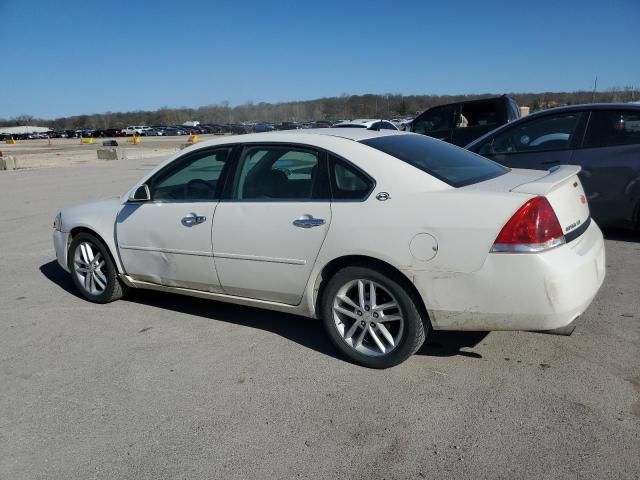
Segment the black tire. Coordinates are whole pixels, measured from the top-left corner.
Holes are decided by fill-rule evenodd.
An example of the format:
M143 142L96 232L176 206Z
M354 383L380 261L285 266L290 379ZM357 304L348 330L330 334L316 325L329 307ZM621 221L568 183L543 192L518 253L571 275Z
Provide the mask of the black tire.
M429 324L427 319L422 317L418 304L411 291L405 287L405 281L396 274L376 268L356 266L350 266L339 270L328 282L323 291L320 304L322 321L329 336L338 350L355 363L370 368L382 369L392 367L401 363L411 356L421 347L425 340ZM373 281L393 295L397 303L404 322L402 333L394 348L387 353L374 356L363 354L347 343L339 331L335 321L333 307L335 298L341 288L351 282L359 279L364 279Z
M109 251L103 243L95 236L88 233L82 232L73 237L68 253L68 265L72 278L74 284L83 297L92 302L102 304L112 302L121 298L125 295L127 287L120 281L116 268ZM89 291L81 281L76 271L74 263L74 259L77 249L84 243L90 243L101 255L101 260L104 259L104 264L102 272L106 278L106 286L101 293L94 294Z

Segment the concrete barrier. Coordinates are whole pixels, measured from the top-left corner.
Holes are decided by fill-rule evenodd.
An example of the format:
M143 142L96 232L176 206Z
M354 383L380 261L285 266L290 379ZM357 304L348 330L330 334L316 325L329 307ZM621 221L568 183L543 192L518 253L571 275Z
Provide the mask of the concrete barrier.
M13 170L17 169L17 164L15 158L12 156L0 156L0 171L3 170Z
M108 148L104 149L97 149L97 158L100 160L121 160L126 159L126 155L124 151L119 148Z

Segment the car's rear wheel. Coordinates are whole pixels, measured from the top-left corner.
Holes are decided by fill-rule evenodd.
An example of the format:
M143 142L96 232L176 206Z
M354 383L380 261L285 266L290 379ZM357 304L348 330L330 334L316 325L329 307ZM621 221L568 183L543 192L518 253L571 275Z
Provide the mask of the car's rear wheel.
M116 268L107 249L100 240L93 235L84 232L74 236L69 249L69 266L74 284L85 299L97 303L108 303L121 298L125 292L125 287L118 277Z
M424 341L428 323L424 322L417 306L416 301L403 285L403 281L390 274L370 268L352 266L342 269L332 277L324 290L321 305L323 322L330 337L338 349L354 362L370 368L387 368L401 363L418 350Z

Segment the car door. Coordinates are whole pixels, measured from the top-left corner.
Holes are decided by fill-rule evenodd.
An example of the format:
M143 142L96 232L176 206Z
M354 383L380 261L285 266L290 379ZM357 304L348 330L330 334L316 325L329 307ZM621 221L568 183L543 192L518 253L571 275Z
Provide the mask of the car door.
M591 112L582 148L575 151L572 163L582 166L581 179L588 198L592 215L601 226L636 226L637 218L640 207L640 110L610 109L603 110L598 109Z
M454 122L455 107L450 104L445 106L432 108L426 111L416 118L412 123L411 132L422 134L429 136L445 141L451 142L451 133Z
M232 148L214 148L201 150L187 154L173 162L150 178L147 183L151 200L140 202L128 202L118 214L116 226L118 250L126 273L135 279L163 285L215 292L221 292L213 258L211 242L212 221L231 160Z
M585 113L581 111L565 111L525 119L518 122L511 127L501 130L473 150L478 153L508 167L547 170L555 165L571 163L573 148L581 143L584 130Z
M213 227L213 249L215 265L224 292L228 294L295 305L300 302L309 277L331 222L331 209L328 189L326 159L323 153L301 146L280 144L258 145L247 144L243 149L235 171L231 198L220 202L216 210Z

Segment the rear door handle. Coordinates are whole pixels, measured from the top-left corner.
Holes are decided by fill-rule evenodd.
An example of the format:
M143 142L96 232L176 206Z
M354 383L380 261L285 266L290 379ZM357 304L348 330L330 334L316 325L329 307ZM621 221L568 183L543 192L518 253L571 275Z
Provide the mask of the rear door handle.
M181 219L181 223L185 226L190 227L199 224L203 223L207 220L205 216L199 216L195 213L191 213Z
M305 215L293 221L293 225L297 227L304 228L310 228L324 225L326 223L324 219L319 218L315 218L311 215Z

